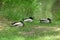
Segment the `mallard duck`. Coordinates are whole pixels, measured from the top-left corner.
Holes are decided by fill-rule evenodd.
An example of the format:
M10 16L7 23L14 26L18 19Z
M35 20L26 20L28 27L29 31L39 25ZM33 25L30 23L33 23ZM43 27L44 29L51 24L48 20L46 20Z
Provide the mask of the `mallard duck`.
M45 19L41 19L40 22L43 23L51 23L51 19L49 18Z
M21 20L20 22L13 22L12 25L15 26L24 26L24 24Z
M23 19L24 22L33 22L33 18L31 17Z

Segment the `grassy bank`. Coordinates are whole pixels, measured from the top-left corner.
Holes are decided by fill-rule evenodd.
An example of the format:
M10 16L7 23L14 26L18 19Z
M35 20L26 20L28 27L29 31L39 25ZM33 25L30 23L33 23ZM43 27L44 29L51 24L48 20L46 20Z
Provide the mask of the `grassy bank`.
M58 10L53 9L58 7L57 6L55 4L55 0L1 0L0 9L0 40L60 40L60 16L59 18L60 14L59 10L60 12L60 10L56 9ZM34 17L34 22L30 23L25 23L25 26L21 27L12 27L11 24L12 21L19 21L23 19L23 18L30 17L30 16ZM41 23L39 21L40 18L47 18L47 17L51 18L53 22L49 24ZM59 9L60 7L58 5ZM54 12L55 11L57 12Z

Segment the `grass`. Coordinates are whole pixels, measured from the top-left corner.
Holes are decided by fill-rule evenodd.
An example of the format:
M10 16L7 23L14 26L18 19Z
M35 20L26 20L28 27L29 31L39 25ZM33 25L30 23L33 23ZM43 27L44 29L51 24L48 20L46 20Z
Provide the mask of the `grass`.
M5 19L5 21L1 21L0 19L1 23L0 21L0 40L60 40L60 29L59 25L55 24L57 23L53 24L55 23L50 24L46 24L34 23L35 22L31 23L25 23L25 26L23 27L11 27L9 24L8 26L9 22L8 20L8 23Z
M46 0L45 2L44 0L35 0L35 1L34 0L33 1L32 0L28 0L26 1L26 0L23 1L22 0L10 0L10 1L9 0L5 0L5 1L3 0L2 2L4 3L0 11L0 40L60 40L60 20L59 19L60 14L59 14L60 12L58 12L54 15L51 14L51 7L52 6L55 0L52 1L52 0L49 0L49 1ZM13 27L11 26L11 22L13 22L13 21L19 21L22 20L24 18L31 16L34 17L34 22L31 23L26 23L26 22L24 22L25 23L25 26L22 27ZM46 18L49 17L49 18L55 18L54 20L52 19L53 21L52 23L46 24L45 23L39 23L39 20L40 18L43 18L43 17ZM40 5L40 2L42 3L42 5ZM49 13L49 15L47 15ZM57 16L55 17L55 16ZM58 14L57 13L58 13ZM45 16L45 17L44 16ZM57 21L58 20L58 21Z

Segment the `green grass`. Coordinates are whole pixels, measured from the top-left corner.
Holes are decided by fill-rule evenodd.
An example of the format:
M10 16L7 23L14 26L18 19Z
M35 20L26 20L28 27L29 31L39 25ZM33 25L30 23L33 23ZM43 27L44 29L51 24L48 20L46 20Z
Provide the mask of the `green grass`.
M3 4L0 11L0 40L60 40L60 19L59 15L60 17L60 12L56 12L55 14L52 14L51 10L52 6L55 1L56 0L51 1L53 0L32 0L34 1L30 0L9 0L11 1L7 0L3 0L1 1ZM21 19L28 17L30 16L34 17L34 22L30 23L23 22L25 23L25 26L21 27L13 27L11 26L11 22L23 20ZM47 24L43 23L39 23L39 19L42 18L47 18L48 17L52 19L52 23ZM40 5L40 1L42 4L43 5Z
M25 26L23 27L13 27L9 25L9 21L1 21L0 24L0 40L60 40L60 29L59 25L55 23L47 24L35 23L37 22L29 23L25 23ZM60 24L60 23L59 22L59 24Z
M52 6L55 1L56 0L51 1L53 0L47 0L49 1L45 0L47 1L42 0L38 1L40 0L12 0L8 1L10 0L4 0L6 1L3 0L2 3L1 12L2 10L3 16L6 16L4 17L10 20L18 21L26 17L30 17L31 16L35 18L37 20L41 19L39 18L49 18L53 19L53 16L51 10ZM41 2L41 6L40 4ZM50 15L47 15L48 14ZM46 17L44 17L44 16L45 16Z

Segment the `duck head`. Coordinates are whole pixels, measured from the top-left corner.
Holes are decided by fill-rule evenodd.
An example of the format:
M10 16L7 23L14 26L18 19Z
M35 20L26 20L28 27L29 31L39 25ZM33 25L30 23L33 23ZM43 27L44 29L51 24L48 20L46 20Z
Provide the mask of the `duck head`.
M49 18L47 18L47 21L48 19L51 24L51 19Z
M33 17L28 17L31 19L33 19Z

